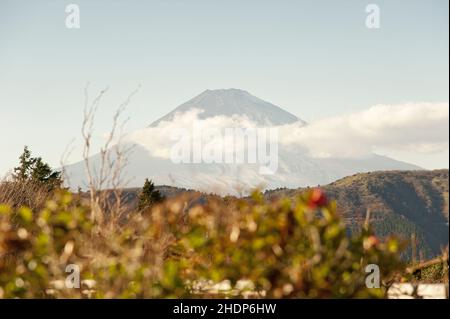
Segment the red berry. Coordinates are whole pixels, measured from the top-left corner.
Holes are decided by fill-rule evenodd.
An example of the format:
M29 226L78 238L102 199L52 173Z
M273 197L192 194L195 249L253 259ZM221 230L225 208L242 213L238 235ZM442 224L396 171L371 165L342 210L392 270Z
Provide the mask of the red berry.
M316 188L312 190L311 195L309 202L309 207L313 208L326 206L328 201L327 202L327 198L324 192L319 188Z

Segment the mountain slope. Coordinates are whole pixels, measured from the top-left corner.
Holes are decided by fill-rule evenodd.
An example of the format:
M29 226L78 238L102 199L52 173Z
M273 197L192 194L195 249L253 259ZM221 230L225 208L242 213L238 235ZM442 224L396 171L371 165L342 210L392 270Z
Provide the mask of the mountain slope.
M427 257L438 255L444 247L448 246L449 236L449 170L435 170L433 171L389 171L360 174L346 177L322 187L329 197L336 200L339 208L351 228L356 229L362 224L366 216L366 211L371 210L371 224L380 235L396 234L409 240L414 232L419 242L418 248ZM265 192L268 198L284 196L296 196L302 189L291 190L285 189Z
M277 166L274 175L262 175L259 169L267 164L267 159L258 155L258 161L239 163L235 161L224 163L222 161L206 163L202 161L195 163L174 163L169 156L175 145L180 143L171 139L171 135L178 127L186 128L182 136L187 137L183 142L191 156L193 151L192 134L195 120L199 121L199 127L223 130L230 127L244 129L248 126L254 127L253 122L258 127L270 128L274 126L289 128L285 130L280 130L279 142L291 133L290 128L300 128L309 126L304 121L277 106L253 96L246 91L235 89L222 89L218 90L208 90L181 105L146 128L132 133L127 140L128 146L134 146L134 152L129 155L127 168L123 175L124 179L132 181L127 186L139 188L147 177L153 179L155 183L198 190L210 193L238 195L245 195L257 187L261 189L273 189L279 187L293 188L326 184L348 175L379 170L415 170L419 167L375 154L369 154L358 159L342 158L322 158L312 157L301 145L287 144L281 142L276 144L277 152L274 156ZM84 174L84 164L80 162L65 168L71 179L71 187L76 188L86 185ZM98 170L100 159L99 155L93 155L90 162L94 170ZM234 153L234 147L239 144L233 138L226 148ZM243 153L247 155L250 148L244 142ZM193 112L197 117L191 116L191 112L200 109L202 113ZM223 145L220 140L213 146Z

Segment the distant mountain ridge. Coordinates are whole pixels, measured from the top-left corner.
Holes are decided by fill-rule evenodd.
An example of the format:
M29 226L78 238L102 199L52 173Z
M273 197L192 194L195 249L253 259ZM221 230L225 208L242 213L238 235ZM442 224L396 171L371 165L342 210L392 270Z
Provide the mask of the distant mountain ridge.
M350 228L357 229L361 226L366 216L366 212L370 209L371 223L380 235L396 234L409 241L412 233L415 233L418 241L418 251L423 253L427 257L432 257L441 254L441 248L448 246L449 238L449 169L428 171L383 171L359 174L348 176L322 187L329 198L336 200L338 207ZM265 192L265 196L270 199L284 196L293 197L304 189L279 189Z

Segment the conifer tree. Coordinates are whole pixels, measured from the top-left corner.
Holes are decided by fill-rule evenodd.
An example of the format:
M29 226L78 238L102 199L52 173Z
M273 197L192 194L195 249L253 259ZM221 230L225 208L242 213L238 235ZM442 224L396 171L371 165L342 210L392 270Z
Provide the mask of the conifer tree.
M148 208L159 202L163 201L164 198L158 190L156 190L154 185L152 181L148 179L146 179L144 185L140 194L139 197L138 209L141 210Z
M49 187L49 190L60 187L62 183L61 172L52 170L52 168L39 157L35 158L31 156L31 152L26 145L22 154L19 158L20 162L18 167L14 168L13 180L20 182L33 182L41 184Z
M28 148L28 146L25 146L23 152L19 158L20 162L19 161L20 165L18 167L14 168L14 172L13 176L14 180L21 181L27 180L29 176L31 168L33 164L33 160L31 157L31 153Z

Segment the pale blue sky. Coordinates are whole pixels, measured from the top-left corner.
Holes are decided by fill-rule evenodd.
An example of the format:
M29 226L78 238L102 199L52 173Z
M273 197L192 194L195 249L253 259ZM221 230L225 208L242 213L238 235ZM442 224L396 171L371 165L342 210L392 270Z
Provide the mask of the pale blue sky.
M280 106L307 121L363 110L377 103L392 104L407 102L449 102L448 84L448 0L364 1L359 0L327 1L173 1L88 0L84 1L28 0L0 0L0 176L15 164L24 144L56 166L62 153L72 138L80 139L84 85L91 82L91 93L106 86L111 87L98 118L97 131L100 135L108 130L112 110L139 84L143 85L126 113L130 116L129 131L144 127L180 104L207 89L224 88L240 88ZM397 155L401 159L430 168L448 167L448 152L432 155ZM381 11L381 28L376 30L365 28L365 6L370 3L378 4ZM65 6L70 3L78 3L81 13L81 29L65 28ZM80 157L75 153L72 159L76 161Z

